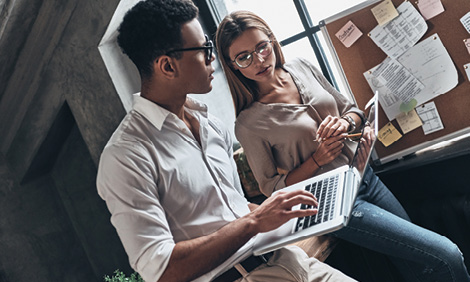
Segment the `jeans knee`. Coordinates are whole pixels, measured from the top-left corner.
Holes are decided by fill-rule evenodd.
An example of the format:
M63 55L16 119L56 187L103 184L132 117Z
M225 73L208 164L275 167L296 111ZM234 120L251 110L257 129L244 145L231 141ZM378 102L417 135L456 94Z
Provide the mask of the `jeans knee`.
M445 256L445 260L451 265L456 265L463 264L463 254L457 245L454 243L449 239L445 237L443 237L445 241L445 244L443 244L443 251L440 255Z

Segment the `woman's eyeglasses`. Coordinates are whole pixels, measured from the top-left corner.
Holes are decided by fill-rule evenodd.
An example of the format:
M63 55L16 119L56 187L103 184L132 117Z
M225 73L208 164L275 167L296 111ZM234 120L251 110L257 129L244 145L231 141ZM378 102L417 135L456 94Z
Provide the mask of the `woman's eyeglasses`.
M173 49L166 53L166 55L168 55L175 52L193 51L196 50L204 50L206 58L206 60L211 61L212 57L213 49L213 42L210 40L209 39L207 35L205 35L206 42L205 42L204 46L199 47L195 47L178 49Z
M250 52L245 52L238 54L232 62L232 63L236 63L237 66L241 68L246 68L250 66L252 64L253 60L253 53L255 53L264 58L268 56L272 53L272 41L265 41L261 42L256 46L254 51Z

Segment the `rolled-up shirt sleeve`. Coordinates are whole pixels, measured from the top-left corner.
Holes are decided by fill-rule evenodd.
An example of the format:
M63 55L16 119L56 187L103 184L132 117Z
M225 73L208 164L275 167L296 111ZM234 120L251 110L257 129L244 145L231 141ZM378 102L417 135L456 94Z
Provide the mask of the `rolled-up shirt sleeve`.
M149 157L144 149L136 143L127 143L123 142L118 145L114 144L106 147L101 156L97 179L97 187L99 195L105 200L111 215L111 221L117 232L129 257L130 266L139 273L145 281L157 281L166 268L175 244L166 219L165 213L159 200L156 184L155 166L149 161Z

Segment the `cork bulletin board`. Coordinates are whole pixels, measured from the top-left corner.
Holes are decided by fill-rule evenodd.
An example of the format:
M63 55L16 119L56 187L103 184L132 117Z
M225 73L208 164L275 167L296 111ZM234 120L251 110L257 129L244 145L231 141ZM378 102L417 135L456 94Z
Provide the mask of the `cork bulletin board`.
M458 85L448 92L433 99L445 129L426 135L421 127L403 135L400 139L387 147L377 141L376 150L380 164L401 158L433 144L456 137L466 133L470 132L470 84L463 66L470 63L470 56L462 39L469 39L470 35L459 20L470 11L470 0L441 0L445 10L444 12L426 21L428 27L426 32L419 42L437 33L450 56L456 68L458 76ZM371 11L374 6L380 4L381 0L370 0L321 22L320 26L335 60L348 87L358 106L362 109L373 96L372 90L364 77L363 73L376 66L386 59L387 55L369 38L368 33L377 25L377 21ZM335 35L348 21L352 21L363 34L354 44L347 48ZM380 108L379 119L379 128L386 125L389 121L384 111ZM405 1L402 0L391 0L396 8ZM395 118L392 123L400 132L400 128ZM410 1L413 6L419 11L417 3Z

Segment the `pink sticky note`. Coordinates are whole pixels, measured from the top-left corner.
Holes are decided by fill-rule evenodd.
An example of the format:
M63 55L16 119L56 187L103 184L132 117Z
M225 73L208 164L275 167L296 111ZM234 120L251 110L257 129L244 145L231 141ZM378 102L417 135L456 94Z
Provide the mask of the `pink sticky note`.
M352 21L350 21L347 23L335 34L338 39L348 48L361 36L362 36L362 33Z
M434 17L443 12L444 12L444 8L441 2L441 0L419 0L417 3L418 8L425 19L426 20L428 20Z
M463 40L469 54L470 54L470 37L469 39L465 39Z

